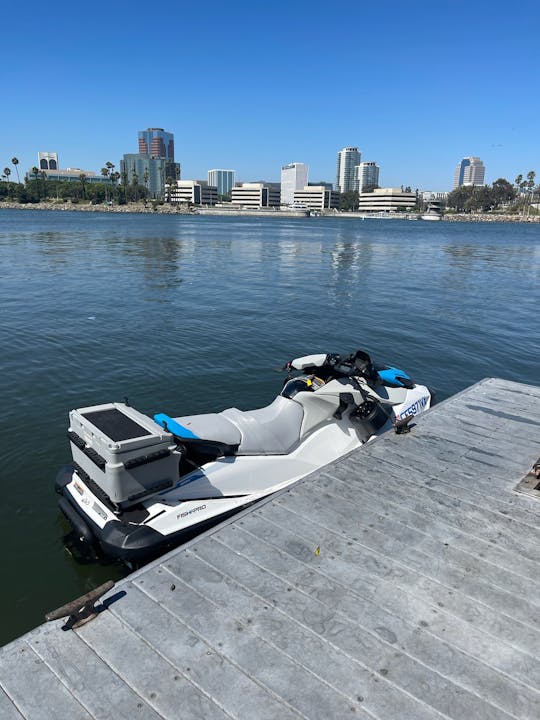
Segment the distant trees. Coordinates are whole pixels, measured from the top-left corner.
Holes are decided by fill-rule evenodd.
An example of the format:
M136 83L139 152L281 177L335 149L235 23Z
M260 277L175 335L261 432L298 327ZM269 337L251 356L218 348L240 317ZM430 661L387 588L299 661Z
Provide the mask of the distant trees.
M146 198L148 194L148 189L139 185L137 177L132 184L128 184L127 173L121 174L115 171L115 165L108 161L101 170L104 182L98 182L93 177L91 183L89 177L85 173L81 173L77 179L65 180L61 181L49 178L45 171L41 171L37 166L32 167L28 174L24 179L24 183L11 181L12 170L6 166L1 174L0 191L0 201L5 200L14 201L23 204L30 204L50 200L76 203L81 202L88 202L95 204L113 201L119 204ZM14 157L11 162L18 174L18 159ZM124 186L117 185L121 177L125 182Z
M345 192L340 194L339 203L339 209L343 211L354 211L358 209L359 205L359 193L356 191L351 191L349 192Z
M491 188L495 207L497 208L503 205L507 205L514 200L516 193L511 183L502 177L493 182Z
M520 212L530 214L531 207L535 199L535 195L540 195L540 186L535 188L535 179L536 175L535 171L531 170L528 173L525 180L521 174L516 177L515 182L517 190L517 205Z
M512 184L503 178L499 178L490 186L486 185L482 186L461 186L449 193L447 200L447 207L453 209L458 212L486 212L499 209L502 206L506 206L513 202L516 196L516 191Z

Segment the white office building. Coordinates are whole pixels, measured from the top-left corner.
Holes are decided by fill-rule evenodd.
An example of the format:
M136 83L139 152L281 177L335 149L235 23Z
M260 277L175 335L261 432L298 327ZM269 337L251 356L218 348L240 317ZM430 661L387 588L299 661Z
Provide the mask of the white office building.
M217 191L219 195L230 195L231 191L235 184L235 170L219 169L213 169L208 171L208 185L211 186L217 187Z
M379 167L374 161L365 161L355 167L355 189L360 193L372 190L379 186Z
M420 195L423 201L426 202L437 201L445 203L448 197L448 191L421 191Z
M239 183L231 190L232 205L240 206L248 208L273 207L280 207L280 193L279 186L263 183Z
M484 185L485 167L483 163L479 157L471 156L462 159L455 169L453 189L462 186L480 186Z
M171 203L178 204L207 205L216 205L218 192L217 187L209 185L206 181L200 180L178 180L175 185L171 186L169 192ZM170 188L166 185L166 191Z
M294 192L303 188L308 185L308 166L303 163L294 162L287 165L282 166L281 171L281 205L292 205L294 201Z
M391 212L412 210L415 206L417 200L415 192L404 192L399 188L377 188L373 192L365 193L361 193L359 197L359 212Z
M299 206L303 206L308 209L313 210L321 210L339 208L339 193L326 185L310 185L294 192L294 205Z
M38 152L38 169L41 171L47 171L51 170L53 171L57 171L59 167L58 158L58 154L55 152Z
M346 147L338 152L336 176L336 190L342 193L354 191L356 189L355 178L355 169L361 162L361 154L356 147Z

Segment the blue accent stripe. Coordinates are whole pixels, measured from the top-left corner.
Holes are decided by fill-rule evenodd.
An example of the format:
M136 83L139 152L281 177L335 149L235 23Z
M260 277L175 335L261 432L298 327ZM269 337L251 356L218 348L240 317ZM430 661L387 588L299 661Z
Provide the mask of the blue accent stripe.
M178 437L189 439L199 439L199 436L195 435L192 431L177 422L164 413L160 413L155 415L154 416L154 421L161 426L173 434Z

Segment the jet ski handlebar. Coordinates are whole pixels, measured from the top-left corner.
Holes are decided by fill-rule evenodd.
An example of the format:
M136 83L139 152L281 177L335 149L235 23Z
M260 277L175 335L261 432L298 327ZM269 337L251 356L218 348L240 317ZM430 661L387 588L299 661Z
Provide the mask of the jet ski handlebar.
M369 355L360 349L348 355L340 355L336 353L316 354L299 357L287 362L281 369L291 373L294 369L308 374L318 374L327 379L331 377L360 377L370 380L376 379L376 371Z

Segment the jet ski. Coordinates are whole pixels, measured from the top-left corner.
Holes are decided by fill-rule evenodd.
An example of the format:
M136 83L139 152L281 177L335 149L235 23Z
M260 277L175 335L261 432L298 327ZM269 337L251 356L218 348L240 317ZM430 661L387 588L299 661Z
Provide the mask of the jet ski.
M349 355L315 354L297 358L283 365L287 375L280 393L267 407L244 411L233 407L216 413L172 417L162 412L151 418L125 403L111 403L71 410L68 433L73 461L58 474L56 485L61 510L69 520L81 545L109 559L137 566L182 543L246 507L282 489L353 450L394 426L406 424L408 418L430 408L433 393L425 386L415 384L410 375L396 368L374 364L366 352L359 350Z

